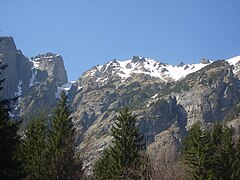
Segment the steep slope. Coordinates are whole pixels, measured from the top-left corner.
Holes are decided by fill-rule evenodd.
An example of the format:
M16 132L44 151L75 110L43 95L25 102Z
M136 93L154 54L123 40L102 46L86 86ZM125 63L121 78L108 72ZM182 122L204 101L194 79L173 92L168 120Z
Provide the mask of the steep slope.
M125 106L132 108L134 113L138 114L139 122L139 128L145 136L149 144L149 150L154 154L161 150L167 149L171 146L180 144L182 138L190 126L197 121L201 121L208 125L215 121L222 121L231 108L239 103L239 84L237 64L240 59L239 57L225 61L221 60L213 62L203 61L200 64L175 66L165 64L149 59L137 57L133 57L133 59L122 62L114 60L104 65L94 67L88 71L75 83L70 91L72 104L74 108L73 115L75 121L78 128L78 136L80 144L79 149L86 153L86 162L91 162L86 166L92 167L91 163L102 149L110 143L109 130L117 112Z
M30 59L24 56L21 51L16 49L15 43L11 37L0 37L0 54L1 60L5 62L8 66L3 76L7 78L4 85L4 91L3 93L4 97L14 97L19 96L18 102L15 105L15 107L10 115L13 117L22 116L22 117L29 116L33 114L38 111L41 111L45 109L47 113L51 114L51 110L56 104L58 95L60 90L65 88L69 89L71 85L68 80L62 57L59 55L48 53L39 55Z
M3 76L7 78L6 79L4 83L4 91L3 93L6 98L12 97L23 94L27 93L28 89L29 80L31 77L31 71L29 62L27 58L23 55L21 51L16 49L15 43L11 37L0 37L0 56L1 60L5 62L8 66L7 71L4 71L4 72Z
M67 86L67 87L72 85L68 81L67 76L62 57L60 55L49 53L45 53L47 54L42 54L30 59L29 62L31 65L31 69L32 75L29 84L29 93L21 99L21 102L17 105L20 109L19 115L24 116L30 113L35 112L35 110L47 110L50 114L53 107L54 108L56 104L57 100L59 96L59 92L63 87Z
M0 59L8 64L8 68L4 75L6 78L4 90L4 96L9 97L20 96L13 111L10 115L14 118L20 116L25 118L36 112L45 109L45 112L51 114L61 91L64 90L68 92L69 99L72 109L72 116L76 126L77 130L76 138L78 143L78 150L84 153L85 163L85 167L91 170L94 161L99 154L111 141L109 131L117 113L125 106L130 107L134 113L138 115L138 126L146 138L148 145L148 149L151 154L156 155L162 151L166 150L171 146L178 146L187 131L194 122L201 121L207 126L211 126L212 122L217 121L222 121L235 111L234 120L227 123L237 128L240 123L237 109L240 102L239 94L240 84L240 56L235 57L228 60L211 61L204 59L199 63L195 64L186 64L180 63L177 67L151 59L135 56L131 60L121 61L113 60L103 65L98 65L85 72L76 82L69 82L62 57L60 55L51 53L41 54L35 57L29 58L25 57L20 50L17 50L12 37L0 37Z

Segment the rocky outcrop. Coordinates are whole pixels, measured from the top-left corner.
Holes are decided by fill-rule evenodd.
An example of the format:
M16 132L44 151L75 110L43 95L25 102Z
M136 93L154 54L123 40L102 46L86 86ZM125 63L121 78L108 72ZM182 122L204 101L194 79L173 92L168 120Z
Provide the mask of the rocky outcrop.
M214 121L223 120L226 114L230 109L233 106L239 102L239 90L237 86L239 80L234 77L232 66L225 61L215 61L210 65L205 67L199 71L182 80L179 84L184 84L189 87L186 89L182 88L179 92L172 92L177 98L178 103L182 105L186 111L188 115L187 116L188 122L187 127L189 128L194 122L198 121L202 121L206 123L211 123Z
M20 108L19 115L22 116L26 116L33 113L38 109L39 110L48 112L50 114L55 106L56 106L57 100L60 94L60 91L71 86L71 83L68 83L67 74L64 65L62 57L60 55L49 53L39 55L31 59L29 62L31 65L32 76L30 80L29 87L29 93L25 96L23 98L17 108Z
M3 72L3 77L7 79L4 82L4 86L3 93L5 98L11 98L17 96L21 94L26 94L28 93L28 89L29 81L31 77L31 66L29 63L28 59L23 55L21 51L16 49L15 42L14 44L13 38L9 37L0 37L0 54L1 60L5 62L8 66L6 71Z
M68 81L67 75L62 57L59 55L51 53L41 54L35 57L29 59L22 54L20 50L17 50L12 38L8 37L0 37L0 58L9 65L8 70L4 74L7 78L4 89L4 96L9 97L20 96L19 100L11 115L12 117L19 116L26 117L40 110L46 110L43 112L51 113L56 104L59 93L63 90L67 91L71 107L73 120L77 129L76 138L78 145L78 150L84 153L85 167L91 170L92 165L103 149L111 143L110 130L116 116L123 107L128 106L138 118L138 126L147 141L148 147L148 151L156 155L174 146L178 147L187 131L194 122L201 121L207 126L211 126L214 121L223 121L226 116L231 112L233 107L237 107L240 102L239 94L240 84L239 78L240 66L240 57L236 57L228 60L211 61L204 59L198 64L186 64L182 63L178 66L174 66L147 58L135 56L131 59L124 61L113 60L103 65L98 65L85 72L77 81L72 83ZM238 126L239 120L237 112L233 121L228 123L232 126Z
M149 145L148 149L153 153L159 153L166 150L171 146L179 146L184 136L193 123L199 121L203 122L207 126L216 121L222 121L231 108L239 103L239 79L233 73L233 66L226 61L216 61L205 66L198 71L188 75L177 81L162 81L162 78L151 77L144 75L147 80L143 78L138 79L138 75L132 75L130 80L118 82L118 80L107 82L99 88L95 87L85 89L82 83L79 89L76 86L75 90L78 91L73 99L73 106L77 108L73 115L79 130L79 150L87 152L86 161L91 168L92 159L96 159L99 153L99 149L102 149L110 143L109 130L118 111L126 105L133 109L133 113L138 114L138 126L145 137ZM113 74L109 74L109 78L112 78ZM91 70L84 75L89 75ZM92 148L96 150L87 151ZM80 106L76 107L77 103ZM78 82L81 82L81 78Z
M11 114L12 117L19 116L24 117L33 115L36 112L45 110L46 113L51 113L56 104L58 95L64 88L68 89L71 85L68 81L67 74L64 65L62 57L60 55L49 53L39 55L30 59L24 56L21 51L16 49L15 44L12 37L0 37L0 54L1 60L5 62L8 66L3 75L6 79L4 82L4 90L3 94L5 98L19 97L14 109Z

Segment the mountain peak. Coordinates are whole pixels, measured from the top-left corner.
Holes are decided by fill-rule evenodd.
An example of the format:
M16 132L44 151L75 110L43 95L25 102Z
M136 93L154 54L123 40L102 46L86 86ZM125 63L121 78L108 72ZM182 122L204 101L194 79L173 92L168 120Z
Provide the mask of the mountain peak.
M39 61L49 59L47 60L52 59L56 59L57 57L61 57L62 58L59 54L55 54L50 52L48 52L44 54L38 54L37 56L29 58L34 61Z
M132 59L133 64L134 63L139 62L145 62L146 61L144 57L137 56L133 56Z
M200 61L201 64L207 64L211 63L209 59L202 58Z
M104 81L107 77L119 77L124 81L128 79L129 77L133 78L140 75L143 76L147 76L153 78L157 78L165 82L170 81L175 81L180 79L191 73L192 73L200 69L208 64L207 62L203 63L193 64L187 64L181 63L180 65L176 66L163 63L153 59L137 56L133 56L132 59L127 60L123 61L119 61L115 59L103 65L99 65L94 67L89 71L88 71L84 74L89 77L90 76L94 77L95 75L98 80L100 77L104 77Z

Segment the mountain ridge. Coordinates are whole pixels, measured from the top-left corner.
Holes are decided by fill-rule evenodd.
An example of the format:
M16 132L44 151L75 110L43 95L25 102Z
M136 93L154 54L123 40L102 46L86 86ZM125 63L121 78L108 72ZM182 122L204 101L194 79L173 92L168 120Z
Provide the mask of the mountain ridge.
M47 114L51 115L52 110L56 105L59 95L62 90L67 91L72 112L71 115L75 124L76 132L77 149L84 154L85 167L90 171L94 162L104 148L108 146L111 142L109 131L117 113L124 107L128 106L134 113L138 115L138 127L148 141L148 151L155 155L162 151L166 151L170 146L178 146L193 123L200 121L209 126L216 121L223 121L228 114L236 107L240 104L240 55L226 60L210 61L204 58L200 63L194 64L188 64L180 63L177 67L151 59L135 56L131 59L124 61L113 60L105 64L95 66L84 72L82 76L73 82L69 81L65 68L63 59L59 54L47 53L38 55L32 58L25 57L19 49L18 51L12 38L0 37L0 59L9 65L7 72L3 74L6 79L4 86L4 97L13 97L17 95L21 96L10 115L13 119L19 116L25 119L43 109ZM240 124L238 118L228 121L233 127L237 128Z

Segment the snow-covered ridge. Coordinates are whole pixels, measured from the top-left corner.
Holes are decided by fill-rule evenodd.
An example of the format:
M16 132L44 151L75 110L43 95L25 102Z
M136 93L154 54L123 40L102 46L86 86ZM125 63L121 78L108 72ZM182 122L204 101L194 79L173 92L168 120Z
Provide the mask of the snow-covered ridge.
M99 73L109 73L116 74L121 77L123 81L135 74L145 74L150 75L150 76L159 78L164 81L174 80L175 81L179 80L187 76L188 74L193 73L201 69L207 65L213 62L208 60L203 59L200 63L192 64L185 64L181 63L181 64L177 66L164 63L157 61L153 59L134 56L132 59L123 61L119 61L115 60L111 61L104 65L98 65L90 70L89 72L84 75L89 76L93 76L97 75L98 77L97 82L102 82L103 78L99 77ZM234 72L235 73L240 71L240 56L237 56L230 59L226 60L227 62L235 67Z
M227 60L226 60L229 64L233 65L237 65L235 64L239 63L240 59L240 56L236 56L232 58L231 58Z
M182 64L178 66L171 65L154 60L154 59L138 57L132 57L134 58L129 60L123 61L119 61L115 60L111 61L104 65L99 65L94 68L88 73L86 75L94 76L97 73L104 73L109 72L114 73L121 77L123 81L130 77L134 74L145 74L150 75L150 76L159 78L165 82L170 80L171 79L176 81L186 76L191 73L195 72L199 70L210 63L186 64Z
M236 56L236 57L231 58L227 60L226 61L230 64L234 66L233 73L235 74L239 72L240 70L240 56Z
M41 54L40 54L36 56L31 58L31 60L36 61L38 61L44 59L52 59L57 57L61 57L60 56L59 54L56 54L48 52L49 53Z

